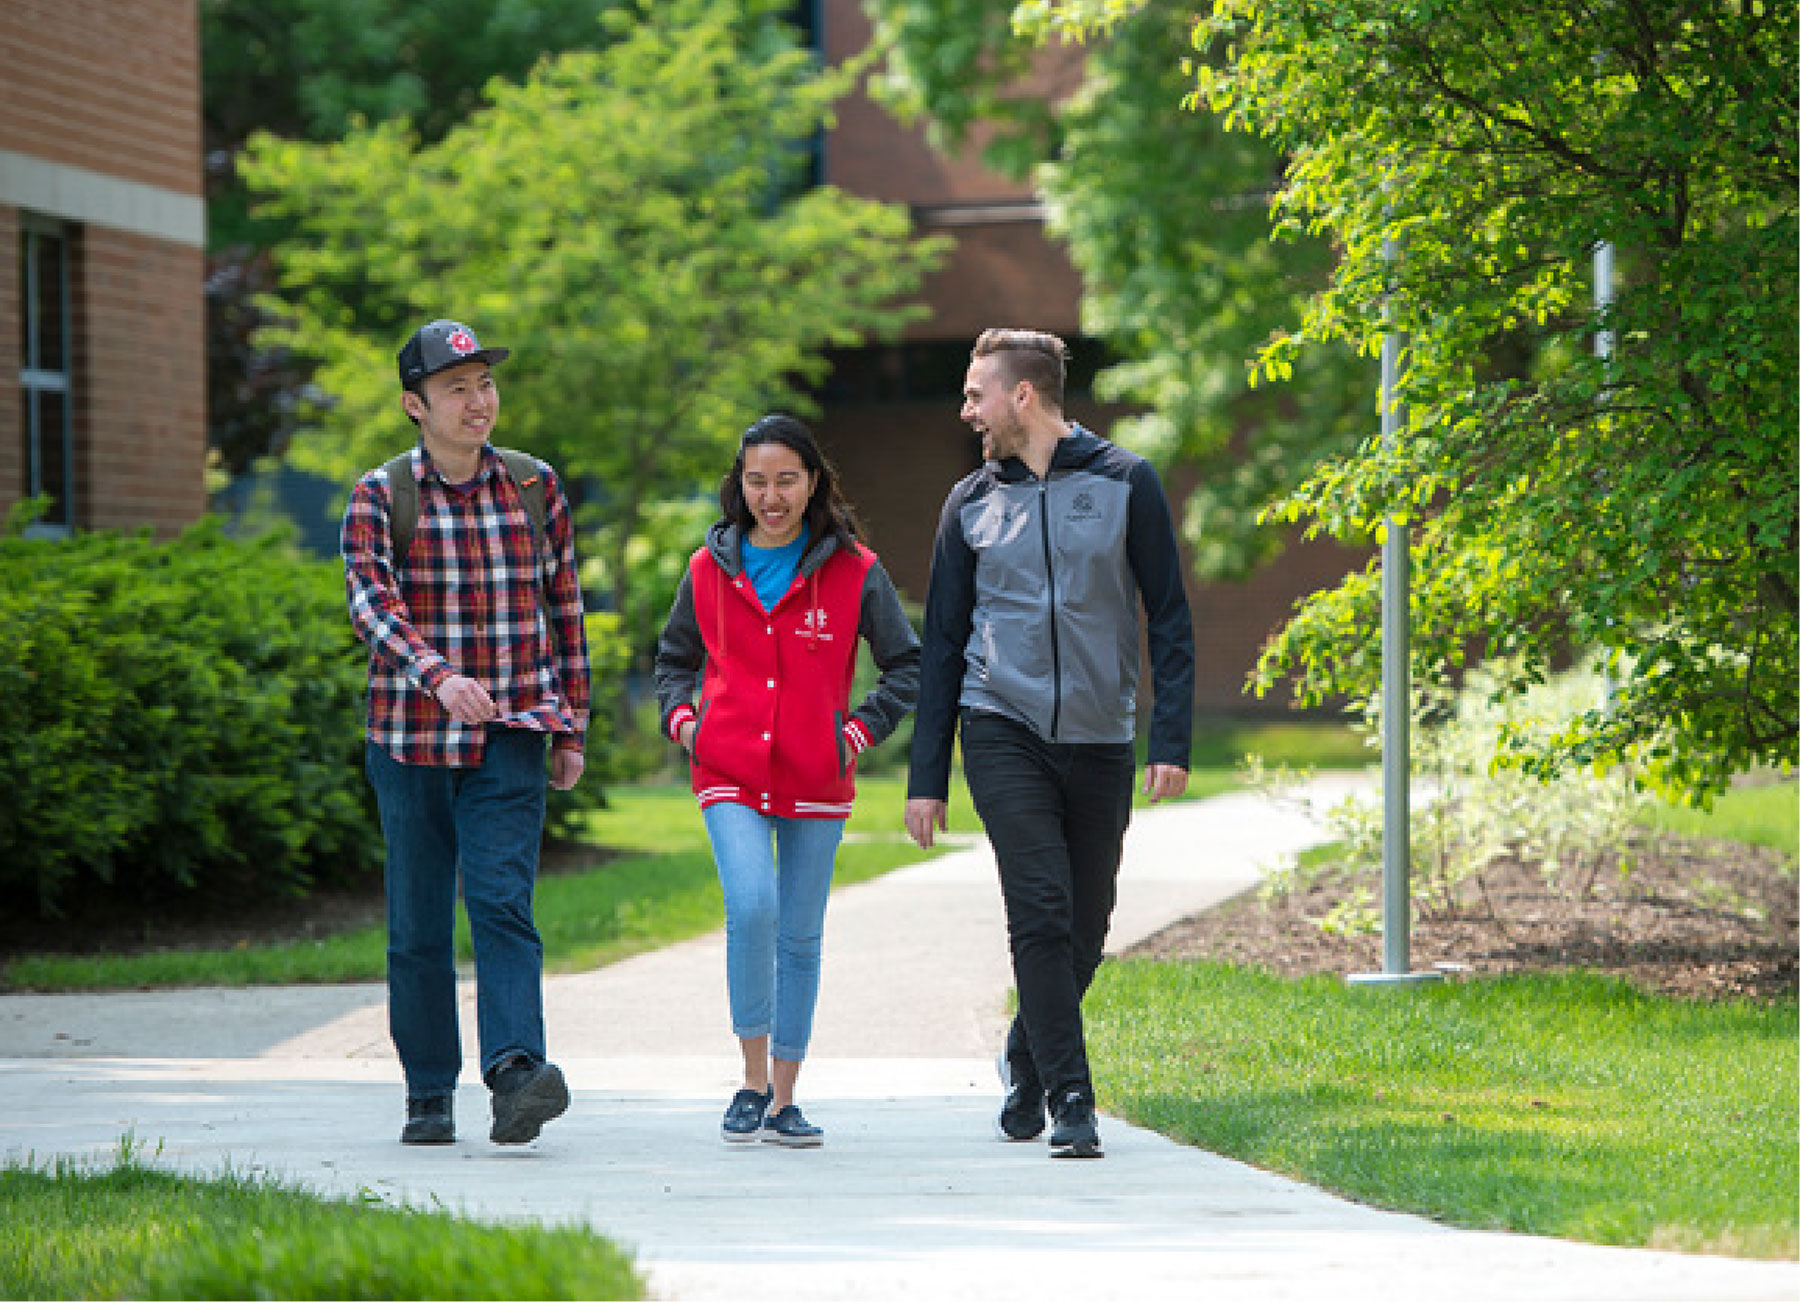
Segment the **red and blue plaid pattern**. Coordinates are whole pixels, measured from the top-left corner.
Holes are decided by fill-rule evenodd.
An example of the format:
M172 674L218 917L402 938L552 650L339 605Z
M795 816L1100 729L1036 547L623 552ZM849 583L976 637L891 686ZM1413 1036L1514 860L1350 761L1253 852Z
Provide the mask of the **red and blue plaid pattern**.
M458 723L432 694L447 677L459 673L480 682L499 708L501 725L553 733L555 745L581 749L589 720L589 666L569 507L554 473L546 466L546 554L542 559L543 603L539 599L539 567L531 518L504 463L486 446L476 479L461 487L446 483L420 447L411 460L419 491L418 523L403 569L396 574L390 529L390 494L384 472L373 470L356 482L340 535L351 621L371 650L367 736L403 763L470 768L481 764L486 728ZM556 627L550 639L544 614Z

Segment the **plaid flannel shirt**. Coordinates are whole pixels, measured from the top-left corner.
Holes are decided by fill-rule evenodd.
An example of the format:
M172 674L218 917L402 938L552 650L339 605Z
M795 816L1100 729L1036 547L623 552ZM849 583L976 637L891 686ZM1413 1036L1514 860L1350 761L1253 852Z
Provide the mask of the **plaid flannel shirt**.
M589 720L589 665L568 503L553 472L546 466L545 554L540 567L530 515L504 464L490 446L483 448L477 477L464 487L448 485L421 446L411 456L419 491L418 525L402 570L394 570L388 480L381 469L368 472L354 487L340 533L350 615L357 634L371 647L367 736L402 763L458 767L478 766L483 758L486 727L460 724L438 702L433 691L454 673L480 681L499 709L499 725L552 733L555 746L582 749ZM556 629L549 638L545 613Z

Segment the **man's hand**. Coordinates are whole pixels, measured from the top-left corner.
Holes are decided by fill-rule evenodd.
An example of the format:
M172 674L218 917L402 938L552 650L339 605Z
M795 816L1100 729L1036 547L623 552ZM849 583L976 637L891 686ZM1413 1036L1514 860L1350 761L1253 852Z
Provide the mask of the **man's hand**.
M585 769L585 757L582 751L569 748L554 747L551 754L551 786L558 790L569 790L578 782Z
M1186 769L1171 764L1150 764L1145 768L1143 790L1152 803L1180 797L1186 789L1189 774Z
M697 732L697 720L688 720L682 724L678 731L678 740L680 745L691 754L693 749L693 740Z
M498 717L497 707L486 689L477 681L469 677L453 674L442 682L435 692L437 700L454 719L469 726L489 723Z
M931 849L935 840L935 831L948 831L947 801L927 798L912 798L906 802L904 820L909 836L923 849Z

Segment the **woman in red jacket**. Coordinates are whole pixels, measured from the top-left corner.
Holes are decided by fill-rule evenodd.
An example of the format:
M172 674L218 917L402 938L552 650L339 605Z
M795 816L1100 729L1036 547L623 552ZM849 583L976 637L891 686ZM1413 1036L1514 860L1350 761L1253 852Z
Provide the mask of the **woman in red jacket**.
M744 1082L726 1110L721 1131L727 1142L763 1141L796 1147L817 1146L824 1136L792 1101L817 998L823 922L837 845L853 801L855 756L889 736L916 703L920 646L887 573L860 540L860 529L809 429L793 417L771 414L749 427L719 491L722 515L691 559L658 644L655 679L665 734L689 751L693 786L708 830L725 899L728 985L732 1022L744 1056ZM880 675L876 685L853 711L848 708L859 638L868 642Z

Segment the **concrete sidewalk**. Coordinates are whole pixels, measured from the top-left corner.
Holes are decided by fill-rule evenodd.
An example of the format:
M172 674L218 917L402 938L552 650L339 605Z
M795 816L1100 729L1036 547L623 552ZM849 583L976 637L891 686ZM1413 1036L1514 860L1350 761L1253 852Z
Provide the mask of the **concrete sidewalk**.
M592 972L546 982L550 1045L577 1095L571 1113L520 1150L488 1145L485 1091L465 1084L458 1100L460 1143L441 1150L400 1147L401 1079L386 1038L384 992L373 986L81 996L0 996L0 1154L43 1162L65 1154L105 1159L126 1135L165 1165L200 1171L265 1171L324 1191L456 1209L483 1218L584 1222L635 1251L656 1296L677 1299L933 1298L1216 1299L1788 1299L1800 1298L1800 1266L1591 1247L1526 1237L1451 1231L1419 1218L1375 1211L1103 1117L1104 1162L1052 1162L1041 1144L1007 1145L994 1139L994 1054L1004 1023L1009 974L992 860L977 846L836 894L827 924L825 980L801 1100L829 1135L826 1148L806 1152L721 1144L716 1123L738 1070L725 1016L722 938L715 934ZM1252 884L1266 865L1319 839L1318 824L1248 795L1140 813L1130 838L1113 943L1117 948Z

